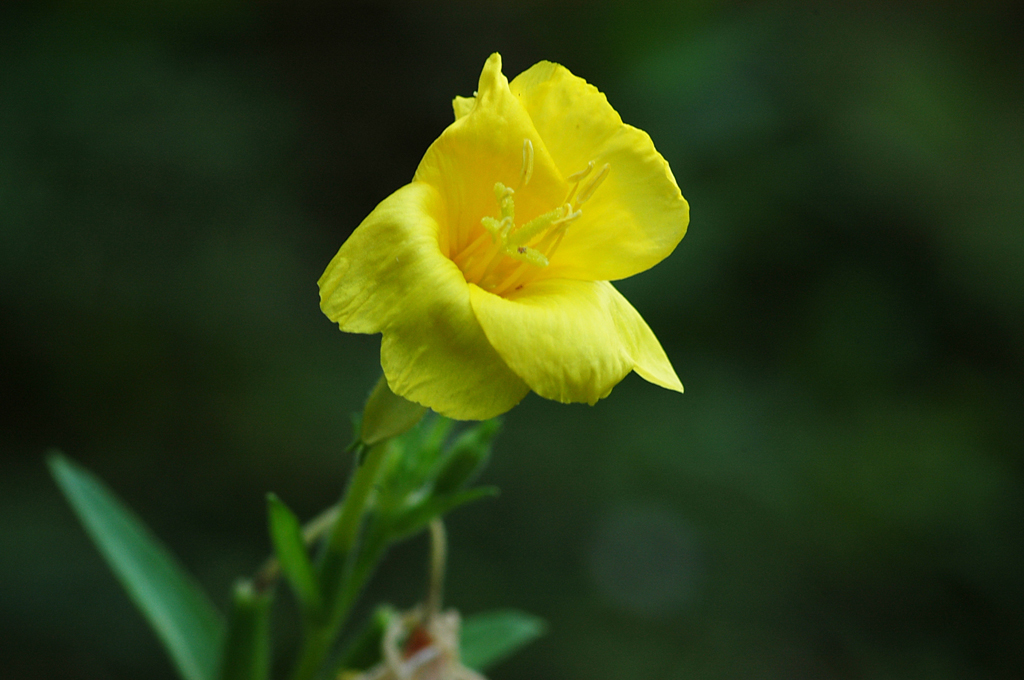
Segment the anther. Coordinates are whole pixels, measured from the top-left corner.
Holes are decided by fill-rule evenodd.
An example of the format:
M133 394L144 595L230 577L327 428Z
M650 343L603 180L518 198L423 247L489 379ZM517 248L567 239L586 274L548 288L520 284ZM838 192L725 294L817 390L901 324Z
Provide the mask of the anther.
M607 162L601 169L596 176L590 179L587 184L576 198L575 205L580 208L592 195L609 174L610 166ZM590 163L592 167L593 162Z
M514 203L513 196L515 192L511 187L506 187L502 182L497 182L494 186L494 194L499 203L500 208L503 219L514 219Z
M519 246L507 254L514 259L519 260L538 267L544 267L548 266L549 262L548 258L542 253L536 249L525 246Z
M534 150L532 141L528 139L524 139L523 146L523 159L520 180L520 187L526 186L529 182L532 176L534 165Z
M595 165L595 161L590 161L585 169L567 177L566 180L569 183L575 183L580 181L590 174L593 169Z
M572 207L568 202L562 206L562 208L564 215L552 221L552 226L568 223L576 220L582 215L582 211L578 209L573 212Z

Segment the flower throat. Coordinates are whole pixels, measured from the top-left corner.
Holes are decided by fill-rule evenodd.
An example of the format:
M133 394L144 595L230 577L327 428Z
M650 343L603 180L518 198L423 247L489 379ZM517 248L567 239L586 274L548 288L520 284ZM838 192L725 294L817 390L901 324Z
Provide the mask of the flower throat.
M515 215L514 189L500 182L494 184L494 194L499 210L500 218L485 215L480 222L485 230L452 259L465 275L465 280L499 296L518 289L537 274L538 269L546 267L560 244L570 224L581 217L583 204L590 199L609 173L611 167L606 163L594 174L595 161L590 161L585 169L566 178L571 188L565 200L556 208L539 216L520 226L516 226ZM534 150L532 142L526 138L523 143L522 166L518 185L521 190L528 184L533 174Z

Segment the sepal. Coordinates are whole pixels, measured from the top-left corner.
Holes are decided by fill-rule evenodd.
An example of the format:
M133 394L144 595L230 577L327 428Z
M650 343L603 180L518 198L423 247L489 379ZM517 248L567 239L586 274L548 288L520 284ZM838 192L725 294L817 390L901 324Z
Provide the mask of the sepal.
M382 375L365 404L360 427L360 440L364 446L368 447L407 432L419 422L426 411L425 407L398 396L390 388L386 378Z

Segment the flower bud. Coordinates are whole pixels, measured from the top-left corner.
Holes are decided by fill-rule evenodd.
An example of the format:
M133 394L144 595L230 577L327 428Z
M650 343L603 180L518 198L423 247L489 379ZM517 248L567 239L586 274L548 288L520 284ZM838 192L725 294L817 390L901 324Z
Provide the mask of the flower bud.
M366 403L361 421L360 440L362 444L368 447L406 432L418 423L426 411L425 407L407 400L394 394L389 387L385 376L382 375Z

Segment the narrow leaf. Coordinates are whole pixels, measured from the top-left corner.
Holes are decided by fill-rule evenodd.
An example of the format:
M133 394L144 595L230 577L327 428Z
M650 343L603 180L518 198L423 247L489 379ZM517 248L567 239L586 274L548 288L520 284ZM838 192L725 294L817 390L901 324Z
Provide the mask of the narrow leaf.
M242 581L235 585L232 610L222 656L219 680L264 680L268 677L270 661L269 618L271 598L270 593L257 593L249 582Z
M322 600L318 583L306 547L299 522L294 513L278 498L273 494L267 494L269 530L277 558L284 574L293 588L306 614L317 616L322 611Z
M461 650L462 662L467 666L479 671L484 671L542 635L546 629L546 624L542 619L516 610L498 610L466 618L462 625L461 636Z
M110 492L100 480L59 453L52 453L47 461L56 482L99 550L133 601L152 626L184 680L212 680L216 671L224 626L221 617L198 586L140 520Z

